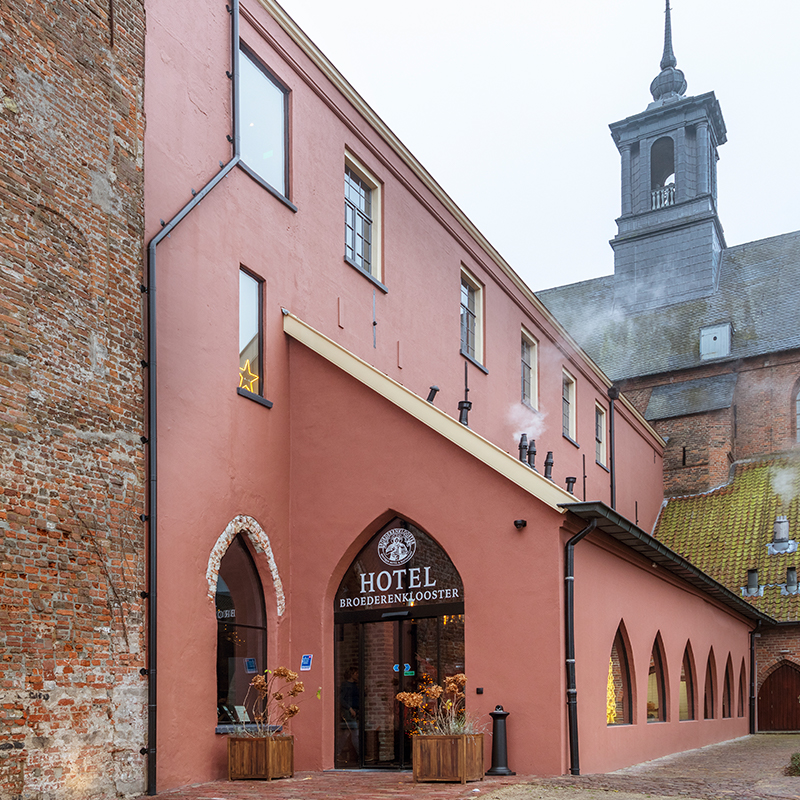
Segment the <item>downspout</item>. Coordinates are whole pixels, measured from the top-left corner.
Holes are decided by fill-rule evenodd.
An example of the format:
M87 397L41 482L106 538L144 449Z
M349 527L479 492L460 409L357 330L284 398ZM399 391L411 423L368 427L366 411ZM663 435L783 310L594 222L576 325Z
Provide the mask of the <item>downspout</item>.
M609 406L609 468L610 478L610 506L612 510L616 510L616 492L615 469L615 401L619 398L620 392L617 387L612 386L606 391L610 401Z
M580 776L577 704L577 694L575 668L574 609L574 547L587 535L597 527L597 519L592 519L586 527L568 541L565 546L565 623L566 645L566 668L567 686L566 691L568 715L568 727L570 762L570 774Z
M156 795L157 688L157 440L158 436L157 417L157 334L156 311L156 248L230 172L239 163L241 155L239 116L239 0L229 0L228 10L232 17L231 35L232 49L232 71L229 75L233 83L232 102L232 120L234 155L224 166L220 161L220 171L198 192L192 191L192 199L167 223L162 222L162 229L147 245L147 285L140 288L147 294L147 353L146 357L148 410L147 419L148 452L147 509L144 518L148 524L148 587L146 595L148 599L147 669L148 681L148 723L147 746L143 751L147 756L147 795Z
M755 628L750 632L750 671L749 694L749 733L752 734L756 733L756 663L755 640L761 627L761 620L759 619L756 624Z

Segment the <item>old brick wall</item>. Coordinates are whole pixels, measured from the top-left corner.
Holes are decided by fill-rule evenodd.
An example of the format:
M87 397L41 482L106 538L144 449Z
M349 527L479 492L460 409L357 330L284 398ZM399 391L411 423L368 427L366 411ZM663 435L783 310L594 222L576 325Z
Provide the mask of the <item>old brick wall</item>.
M146 702L143 602L139 594L145 586L144 527L139 517L144 507L141 282L143 241L142 186L144 9L141 0L99 0L95 2L5 0L0 9L0 381L0 749L0 798L112 798L142 792Z
M743 361L704 364L696 369L670 374L630 379L619 385L640 413L645 414L652 390L656 386L734 372L738 375L732 408L654 421L653 426L668 442L664 457L665 497L703 492L726 483L730 476L730 466L733 461L789 450L797 446L796 413L796 398L800 385L800 355L792 351Z
M778 667L787 661L800 666L800 625L788 625L780 627L763 629L756 639L757 674L756 691L760 689L767 677Z

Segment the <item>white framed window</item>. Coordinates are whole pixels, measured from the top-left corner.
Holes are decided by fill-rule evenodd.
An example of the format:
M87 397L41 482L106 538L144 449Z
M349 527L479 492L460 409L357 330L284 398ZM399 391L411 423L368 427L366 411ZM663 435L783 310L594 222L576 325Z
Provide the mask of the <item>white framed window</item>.
M723 357L729 355L731 350L731 324L727 324L707 327L700 330L700 355L701 359L710 359Z
M597 463L606 467L606 413L604 408L597 403L595 406L595 437L596 459Z
M346 154L344 173L345 237L345 249L344 258L350 264L378 281L382 281L381 248L381 184L363 165L350 154Z
M460 349L462 354L480 363L483 357L483 323L482 316L483 290L481 285L474 276L462 267L461 273L460 314L461 338Z
M572 441L576 441L576 383L574 377L564 369L562 372L562 433Z
M538 410L538 341L523 328L521 334L521 402Z
M288 198L288 90L275 79L248 48L241 44L239 54L239 125L241 152L241 162L249 172L283 198Z

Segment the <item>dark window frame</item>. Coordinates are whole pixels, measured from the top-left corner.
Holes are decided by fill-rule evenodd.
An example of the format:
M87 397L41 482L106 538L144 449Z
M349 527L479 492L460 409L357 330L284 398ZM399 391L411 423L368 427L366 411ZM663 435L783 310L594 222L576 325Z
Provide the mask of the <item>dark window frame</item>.
M240 39L239 46L239 58L244 55L283 95L283 174L284 190L274 186L258 172L255 166L249 164L242 158L237 165L257 182L265 188L278 199L285 203L290 209L296 212L298 208L291 202L290 165L290 113L291 91L264 63L252 48ZM237 104L239 135L241 136L241 130L243 99L240 95Z
M251 270L240 264L239 269L239 284L240 288L243 274L256 283L258 295L257 312L258 317L257 322L257 357L256 374L258 378L258 391L254 392L250 389L241 385L242 375L241 355L243 351L240 351L240 384L237 388L237 394L272 409L273 403L265 398L264 393L265 376L264 369L264 302L265 280ZM241 337L241 306L239 328Z

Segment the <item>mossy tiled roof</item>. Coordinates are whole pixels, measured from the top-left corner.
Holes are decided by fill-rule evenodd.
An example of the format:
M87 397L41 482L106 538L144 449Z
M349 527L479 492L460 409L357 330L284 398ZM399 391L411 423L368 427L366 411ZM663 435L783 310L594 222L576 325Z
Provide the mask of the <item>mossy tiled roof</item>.
M785 584L787 567L800 567L800 551L788 554L769 554L767 546L772 540L774 521L779 514L788 517L790 539L800 543L800 458L791 454L737 463L730 483L707 493L669 499L663 507L653 534L656 538L732 591L740 594L747 581L747 569L758 569L759 585L764 586L763 597L746 598L758 609L781 621L800 621L800 595L783 596L780 585Z

